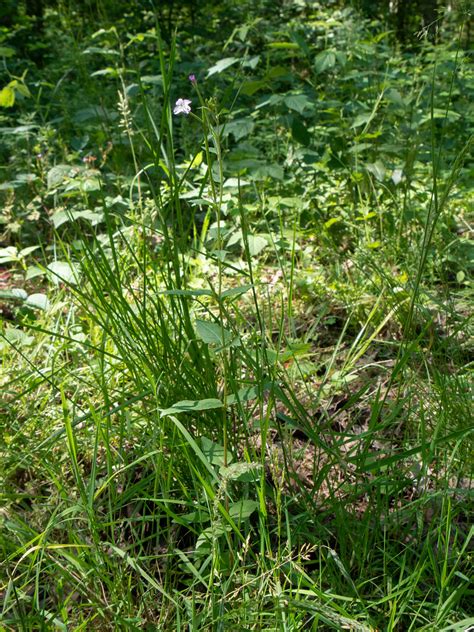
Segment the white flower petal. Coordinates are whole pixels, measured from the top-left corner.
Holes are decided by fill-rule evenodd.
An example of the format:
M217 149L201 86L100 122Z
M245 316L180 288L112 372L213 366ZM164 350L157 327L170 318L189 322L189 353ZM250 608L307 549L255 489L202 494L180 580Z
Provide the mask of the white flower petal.
M173 113L176 115L183 114L188 115L191 111L191 106L190 108L191 100L185 99L181 99L181 98L177 100L173 109Z

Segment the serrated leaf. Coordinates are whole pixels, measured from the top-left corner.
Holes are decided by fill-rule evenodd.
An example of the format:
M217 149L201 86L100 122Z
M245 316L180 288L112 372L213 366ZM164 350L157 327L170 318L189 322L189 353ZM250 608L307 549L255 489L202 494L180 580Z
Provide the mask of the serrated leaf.
M47 188L50 189L54 188L63 183L65 179L69 178L71 173L72 169L70 165L62 164L58 164L50 169L47 175Z
M34 341L34 336L28 336L23 330L13 328L9 328L3 331L4 340L0 336L0 350L11 350L13 344L16 348L16 346L27 346L31 345Z
M336 63L336 56L334 51L323 51L316 56L314 66L316 72L320 73L330 69L334 67Z
M256 256L262 252L269 244L265 238L258 235L248 235L247 239L248 241L249 254L252 256Z
M94 225L95 225L102 221L104 217L103 213L100 213L89 210L77 211L72 210L70 211L59 211L54 214L51 219L55 228L57 228L66 223L75 221L78 219L85 219L89 221Z
M201 448L203 453L206 457L208 461L212 464L220 467L224 465L225 461L225 451L223 446L215 442L204 436L201 436ZM231 463L233 459L232 455L228 451L227 456L227 464Z
M160 416L175 415L184 412L196 412L222 408L223 404L219 399L209 398L208 399L196 400L183 400L176 403L164 410L162 410Z
M218 61L215 65L208 69L207 73L207 77L220 73L231 66L240 61L240 59L235 57L227 57L229 58L224 58Z
M226 135L231 134L233 135L236 141L247 136L253 132L255 126L255 122L249 117L244 118L236 119L225 125L224 132Z
M229 508L229 514L234 521L243 520L247 519L258 509L259 505L258 501L248 500L249 499L239 501L233 504Z
M306 95L301 93L301 94L290 95L285 97L284 100L285 105L290 109L296 111L301 114L305 108L313 106L313 103Z
M261 476L262 466L258 463L252 463L241 462L232 464L225 468L221 468L220 473L224 479L242 482L255 482L259 480Z
M207 344L211 344L218 345L222 347L229 345L233 342L233 334L218 324L210 321L196 319L195 324L198 337Z

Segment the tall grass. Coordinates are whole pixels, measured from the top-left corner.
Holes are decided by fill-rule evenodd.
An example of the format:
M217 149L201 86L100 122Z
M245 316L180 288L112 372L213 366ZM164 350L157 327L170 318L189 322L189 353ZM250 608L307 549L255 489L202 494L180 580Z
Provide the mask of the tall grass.
M413 287L400 299L387 277L361 325L349 312L317 381L307 381L296 329L297 229L288 248L289 264L275 251L283 282L278 291L262 284L250 246L251 231L239 188L235 188L243 237L244 265L239 269L225 258L221 224L224 176L221 136L226 114L197 87L192 113L202 127L200 146L208 170L199 192L210 203L203 224L186 215L182 191L193 170L178 163L172 110L174 47L159 46L164 98L159 119L143 92L141 104L147 120L147 130L137 134L130 119L124 129L136 166L128 216L119 219L103 195L106 234L77 240L72 246L56 234L58 252L77 270L77 282L65 285L45 322L31 327L38 344L22 368L23 391L7 405L18 420L4 455L5 487L2 520L2 624L7 629L311 630L315 629L462 630L473 624L469 611L472 526L467 521L466 444L472 429L465 377L446 373L431 363L430 319L414 324L424 267L434 229L467 148L452 167L440 199L437 150L433 144L433 200L419 252L419 266ZM369 352L388 325L403 331L373 377ZM134 143L146 143L154 160L139 165ZM195 274L192 259L206 267L206 274ZM18 359L6 353L5 364L14 367ZM34 440L28 442L21 424L28 428ZM153 214L146 213L145 188ZM122 91L122 115L128 111Z

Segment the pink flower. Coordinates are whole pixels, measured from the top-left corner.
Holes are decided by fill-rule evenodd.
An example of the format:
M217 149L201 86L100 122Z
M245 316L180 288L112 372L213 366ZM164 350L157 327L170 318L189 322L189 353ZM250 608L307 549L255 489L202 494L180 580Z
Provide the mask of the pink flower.
M191 111L191 106L190 108L191 100L185 99L181 99L181 98L177 100L175 105L173 109L173 113L176 115L183 114L188 115Z
M190 74L188 78L191 83L193 84L197 83L197 82L196 78L194 74Z

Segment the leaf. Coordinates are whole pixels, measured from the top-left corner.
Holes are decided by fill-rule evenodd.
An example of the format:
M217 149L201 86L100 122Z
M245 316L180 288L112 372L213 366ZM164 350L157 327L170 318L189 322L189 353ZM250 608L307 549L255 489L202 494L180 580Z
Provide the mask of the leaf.
M94 225L95 225L102 221L104 217L103 213L99 213L88 210L78 211L74 210L66 211L59 211L54 214L51 219L55 228L57 228L65 223L74 221L78 219L85 219L89 221Z
M33 278L44 275L44 270L38 267L38 266L30 265L32 266L28 266L26 273L25 280L29 280Z
M55 188L62 183L71 176L72 170L71 165L62 164L58 164L50 169L47 175L47 188L50 189Z
M27 299L28 295L26 291L21 288L12 288L5 290L0 290L0 299L4 300L23 301Z
M61 261L54 261L47 266L47 270L50 274L49 275L51 280L57 285L61 283L77 284L78 280L78 273L75 267L67 262Z
M227 480L232 480L242 482L256 482L260 479L262 468L261 464L255 463L240 462L232 464L227 467L221 468L220 473L223 478Z
M47 310L50 304L48 298L45 294L41 293L35 293L28 296L25 303L26 306L43 310Z
M229 58L224 58L218 61L215 65L208 69L207 73L207 77L220 73L231 66L240 61L240 59L235 57L227 57Z
M353 128L355 128L365 124L371 119L372 114L370 113L364 113L356 116L351 126Z
M386 171L385 167L381 161L378 160L374 163L370 163L366 165L366 170L373 174L376 179L380 182L384 181Z
M284 49L293 50L299 49L299 45L293 42L272 42L268 44L267 43L267 47L275 49L286 50Z
M259 503L257 501L249 500L248 499L239 501L233 504L229 508L229 514L234 521L241 520L245 520L249 518L257 509L259 507Z
M221 408L223 407L223 403L218 399L208 398L210 399L194 400L183 400L174 404L169 408L162 410L160 416L175 415L184 412L196 412Z
M223 347L233 343L233 334L216 323L204 320L196 319L195 324L198 337L206 344L214 344Z
M314 66L316 72L320 73L330 69L334 67L336 63L336 56L334 51L328 50L327 51L323 51L316 56Z
M220 298L223 299L241 295L249 291L253 286L252 284L244 284L244 285L233 288L228 289L221 293Z
M265 238L258 235L248 235L247 240L248 240L249 254L252 256L256 256L262 252L269 244Z
M15 54L15 49L11 47L7 46L0 46L0 57L2 57L9 58L14 56Z
M225 135L232 134L236 141L247 136L252 133L255 127L255 122L249 117L244 118L236 119L225 125L224 131Z
M343 220L339 217L333 217L335 218L330 218L330 219L326 221L324 225L327 230L329 228L333 225Z
M1 338L0 336L0 350L11 350L13 344L14 347L21 346L27 346L31 345L34 341L34 336L29 336L23 331L19 329L11 328L7 328L3 333Z
M294 116L292 119L291 129L292 137L295 141L305 146L310 145L311 137L306 127L300 118Z
M0 107L13 107L15 100L15 93L14 89L10 86L5 86L0 92Z
M201 448L203 453L211 464L220 467L224 465L225 459L224 460L225 452L224 447L220 444L215 442L204 436L201 436ZM230 463L232 462L232 456L228 451L227 456L227 462Z
M251 387L247 387L240 389L236 394L232 394L228 395L227 400L227 405L230 406L235 404L239 402L245 402L255 400L258 396L258 388L255 386ZM268 390L270 385L266 383L264 390Z
M292 110L296 111L301 114L305 108L309 107L313 107L313 102L309 99L307 95L303 93L299 94L290 95L284 98L284 102L287 107Z
M0 248L0 264L3 264L19 260L18 253L18 249L13 246L8 246L4 248Z

